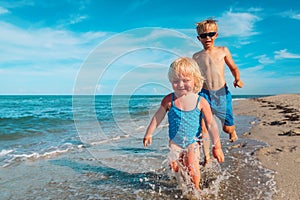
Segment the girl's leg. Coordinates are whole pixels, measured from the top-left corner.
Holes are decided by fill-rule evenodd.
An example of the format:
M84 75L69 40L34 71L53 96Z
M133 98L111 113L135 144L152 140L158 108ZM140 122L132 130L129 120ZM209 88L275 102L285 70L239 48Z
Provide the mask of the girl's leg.
M200 152L199 145L197 142L188 146L187 158L186 159L187 161L186 166L187 168L192 181L194 184L196 189L200 190L200 177L201 179L200 170Z
M182 148L181 148L177 145L172 142L170 142L169 145L170 152L169 153L168 160L169 158L169 163L170 167L173 172L178 172L179 170L180 165L183 165L183 159Z
M173 172L178 172L179 168L177 162L175 161L171 161L170 163L170 167Z

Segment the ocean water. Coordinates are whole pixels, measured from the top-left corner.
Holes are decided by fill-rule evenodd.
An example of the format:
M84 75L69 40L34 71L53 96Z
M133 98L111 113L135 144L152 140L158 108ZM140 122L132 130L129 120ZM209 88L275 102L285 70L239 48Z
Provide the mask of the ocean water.
M1 199L186 199L192 196L187 193L192 193L190 183L170 172L167 161L167 155L169 151L167 144L167 124L165 119L153 136L153 144L148 148L143 148L142 141L147 126L153 114L160 104L162 96L31 96L0 96L0 183ZM215 160L205 168L201 168L202 176L202 194L193 195L200 199L271 199L271 195L276 191L273 172L262 167L252 154L255 150L267 145L258 141L240 138L235 144L228 143L228 137L225 133L221 133L225 162L219 165ZM236 116L235 120L239 136L249 130L252 122L256 120L254 117ZM245 98L251 98L257 96L234 96L234 103Z

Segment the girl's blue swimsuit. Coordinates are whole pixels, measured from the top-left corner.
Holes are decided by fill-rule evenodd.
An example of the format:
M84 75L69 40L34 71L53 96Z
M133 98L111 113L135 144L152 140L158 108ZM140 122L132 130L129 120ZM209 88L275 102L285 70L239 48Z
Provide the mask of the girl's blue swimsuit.
M175 106L174 102L175 96L174 98L174 93L172 93L172 105L168 113L169 131L169 139L175 143L183 148L185 148L189 145L199 140L200 135L202 130L200 121L201 123L202 114L200 110L198 109L198 105L200 101L200 96L199 96L196 107L192 110L188 111L185 111L181 110Z

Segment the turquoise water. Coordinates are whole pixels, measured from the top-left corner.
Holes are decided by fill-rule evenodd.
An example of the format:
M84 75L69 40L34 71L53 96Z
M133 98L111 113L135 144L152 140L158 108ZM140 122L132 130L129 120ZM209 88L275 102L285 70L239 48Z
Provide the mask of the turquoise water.
M165 120L154 135L153 145L147 149L142 146L142 140L147 126L155 110L160 104L162 96L98 96L94 97L84 96L0 96L0 185L4 199L177 199L183 199L182 192L174 178L170 176L166 161L166 156L168 152L167 141L167 125ZM268 198L274 191L274 186L272 172L262 167L251 155L254 150L265 145L256 141L240 139L239 142L245 144L245 148L227 149L229 145L226 134L221 134L226 161L220 165L215 163L211 169L203 172L206 182L203 190L208 196L223 199L259 199ZM236 120L238 134L242 134L250 128L250 123L255 118L239 116ZM258 97L259 96L232 96L235 100L240 99ZM213 176L208 176L212 169Z

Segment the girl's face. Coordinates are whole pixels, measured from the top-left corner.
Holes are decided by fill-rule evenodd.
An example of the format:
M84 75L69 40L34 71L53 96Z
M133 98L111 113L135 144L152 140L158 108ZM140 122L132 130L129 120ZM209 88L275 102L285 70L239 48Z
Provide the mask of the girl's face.
M188 77L180 76L178 77L174 77L172 81L172 86L174 91L177 97L178 96L182 96L187 94L191 92L193 92L194 86L194 79L192 77Z

